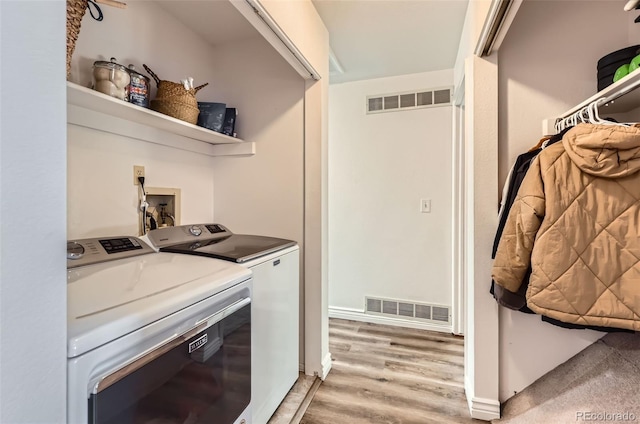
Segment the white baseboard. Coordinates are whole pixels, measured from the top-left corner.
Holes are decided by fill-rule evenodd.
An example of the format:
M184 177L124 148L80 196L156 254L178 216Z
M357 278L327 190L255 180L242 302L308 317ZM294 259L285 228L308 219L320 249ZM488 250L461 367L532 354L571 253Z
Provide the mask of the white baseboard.
M399 318L369 314L365 314L363 310L339 307L329 307L329 317L333 318L349 320L402 327L427 330L448 333L452 333L452 329L450 324L446 324L442 325Z
M465 374L464 379L464 386L469 410L472 418L480 420L489 421L500 418L500 401L483 398L475 397L472 382L468 375Z
M473 405L472 400L474 396L474 392L469 375L466 373L467 369L465 367L464 381L464 385L465 395L470 413L473 409Z
M494 400L482 398L475 398L475 397L470 400L470 413L472 418L487 421L489 421L500 418L500 402Z
M329 373L332 367L332 359L331 354L329 351L324 358L322 362L322 374L320 377L322 381L324 381Z

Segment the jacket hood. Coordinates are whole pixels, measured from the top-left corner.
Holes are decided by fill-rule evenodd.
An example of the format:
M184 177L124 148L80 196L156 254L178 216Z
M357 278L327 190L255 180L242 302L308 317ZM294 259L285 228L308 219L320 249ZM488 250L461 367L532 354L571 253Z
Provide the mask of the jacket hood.
M562 141L565 149L571 160L584 172L598 177L609 178L621 178L640 171L640 126L634 126L579 124L565 134Z

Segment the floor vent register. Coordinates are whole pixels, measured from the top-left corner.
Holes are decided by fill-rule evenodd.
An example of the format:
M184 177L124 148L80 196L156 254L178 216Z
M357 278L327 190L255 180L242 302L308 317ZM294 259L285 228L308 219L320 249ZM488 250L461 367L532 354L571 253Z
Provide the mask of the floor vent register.
M394 316L398 318L408 319L420 321L427 321L441 323L450 323L451 316L449 307L440 305L429 304L408 302L399 300L388 299L369 297L365 297L365 313L369 314L385 316Z

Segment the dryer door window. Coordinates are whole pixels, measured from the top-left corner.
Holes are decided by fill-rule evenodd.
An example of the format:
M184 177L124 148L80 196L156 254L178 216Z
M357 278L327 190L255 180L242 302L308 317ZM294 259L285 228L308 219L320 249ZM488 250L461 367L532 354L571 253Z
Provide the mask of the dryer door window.
M104 378L89 399L89 423L94 424L184 424L211 423L232 424L249 405L251 394L251 310L249 298L236 305L237 310L217 322L215 317L183 336L173 340ZM214 316L224 316L226 311L221 311Z

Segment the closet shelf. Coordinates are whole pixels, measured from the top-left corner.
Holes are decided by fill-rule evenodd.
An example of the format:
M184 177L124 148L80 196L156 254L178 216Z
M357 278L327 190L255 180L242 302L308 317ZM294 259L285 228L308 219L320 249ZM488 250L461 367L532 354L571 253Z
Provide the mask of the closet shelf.
M135 124L139 124L154 128L173 134L214 145L243 143L243 140L212 131L174 118L160 113L124 102L96 91L71 82L67 82L67 101L69 105L73 105L124 120ZM81 122L84 118L80 116L74 116L73 122L70 116L69 122L89 127L93 127L90 122ZM127 135L114 128L111 132Z
M600 115L604 117L608 114L613 114L624 113L640 107L640 79L640 70L630 74L620 80L600 91L574 107L562 114L558 118L566 117L576 112L596 100L613 96L617 93L624 93L629 90L627 94L622 95L600 109Z

